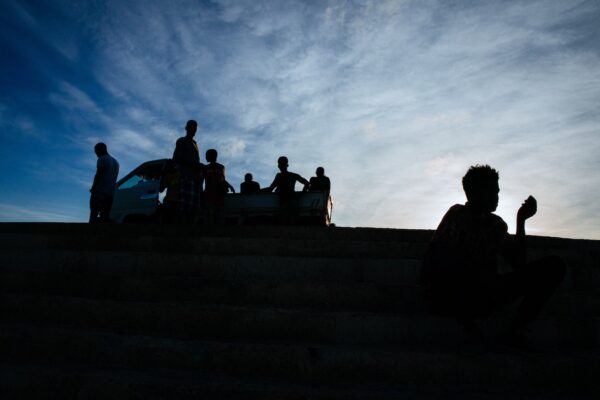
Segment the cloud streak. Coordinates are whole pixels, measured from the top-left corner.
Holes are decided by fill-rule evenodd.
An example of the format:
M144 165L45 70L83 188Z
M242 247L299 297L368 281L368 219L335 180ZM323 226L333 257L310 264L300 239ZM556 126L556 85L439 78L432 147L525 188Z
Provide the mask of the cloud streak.
M511 226L519 203L531 193L539 197L540 211L530 227L540 234L600 238L600 206L593 200L600 185L599 164L600 40L592 22L600 17L600 7L596 2L521 1L449 4L441 1L314 2L292 1L217 1L199 7L195 1L106 2L101 6L82 10L84 28L93 51L86 61L95 84L58 77L49 99L61 114L81 150L89 152L89 142L102 138L126 170L147 159L169 157L187 118L200 120L198 139L202 150L217 148L232 183L239 182L248 170L265 186L274 177L277 156L284 154L290 158L291 169L309 178L321 164L332 179L337 225L412 228L434 228L446 209L455 202L464 201L459 180L472 163L489 163L500 170L502 191L499 212ZM72 59L83 57L81 49L71 48Z

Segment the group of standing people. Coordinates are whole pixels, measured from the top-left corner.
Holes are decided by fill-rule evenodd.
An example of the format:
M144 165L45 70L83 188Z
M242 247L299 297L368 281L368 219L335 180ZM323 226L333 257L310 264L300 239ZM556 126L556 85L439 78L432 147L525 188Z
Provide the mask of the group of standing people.
M225 194L229 192L235 193L235 189L226 179L224 166L217 162L218 152L214 149L209 149L206 153L207 164L201 163L199 149L194 137L197 131L198 125L195 120L190 120L185 124L186 136L182 137L177 140L172 159L167 168L161 187L161 191L166 188L167 192L164 201L165 211L168 219L180 222L197 222L202 219L209 224L222 223L222 210ZM259 183L254 181L251 173L247 173L240 187L240 193L245 194L275 191L279 196L281 209L293 212L294 201L295 183L299 182L304 185L304 190L321 190L329 193L331 184L328 177L324 176L324 171L322 167L317 168L317 176L308 181L298 174L288 171L288 159L283 156L278 159L279 172L270 186L261 189Z
M177 139L176 145L171 162L167 166L161 182L161 191L167 188L167 194L164 199L165 215L169 221L184 222L196 222L203 218L209 223L219 222L220 212L224 202L224 195L229 191L236 192L233 188L225 179L225 167L217 162L218 152L214 149L210 149L205 153L207 164L201 163L198 145L194 139L198 125L196 121L190 119L185 126L186 136ZM200 204L204 213L200 214Z
M194 137L197 131L198 125L195 120L190 120L185 124L186 136L182 137L177 140L172 159L161 185L161 191L166 188L167 194L164 200L165 214L168 220L179 222L197 222L201 220L208 224L218 224L223 222L222 215L225 194L229 192L235 193L235 189L226 179L224 166L217 162L218 152L214 149L207 150L205 155L207 164L201 163L199 149ZM297 174L287 171L287 157L280 157L280 167L281 171L269 187L261 189L259 183L254 181L251 173L247 173L240 187L240 193L245 194L276 191L280 197L282 209L288 206L293 196L296 181L303 183L307 191L310 187L310 183ZM315 184L314 189L320 186Z
M163 203L162 217L165 222L193 223L201 221L208 224L222 223L222 210L225 194L229 192L235 193L235 188L225 179L225 167L217 162L218 152L214 149L207 150L205 154L207 164L200 162L199 144L194 140L198 127L196 120L188 120L185 127L186 135L177 140L172 159L167 162L160 184L160 192L167 191ZM288 171L288 158L284 156L278 158L279 172L270 186L261 189L260 184L254 181L251 173L246 173L244 179L240 186L240 193L247 194L275 191L279 196L282 213L293 214L295 210L295 185L297 181L304 185L304 191L323 191L329 195L331 184L329 178L325 176L323 167L317 167L316 176L309 181L298 174ZM108 154L107 147L104 143L98 143L94 149L98 158L96 175L91 189L89 223L108 222L113 200L119 168L118 161Z

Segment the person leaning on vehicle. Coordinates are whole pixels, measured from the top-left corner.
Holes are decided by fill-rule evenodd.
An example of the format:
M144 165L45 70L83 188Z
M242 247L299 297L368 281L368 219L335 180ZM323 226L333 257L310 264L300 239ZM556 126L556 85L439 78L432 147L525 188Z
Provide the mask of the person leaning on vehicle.
M92 186L90 190L91 194L90 199L90 216L89 223L105 222L109 222L109 216L112 206L116 183L119 171L119 164L116 159L109 155L106 144L100 142L95 145L94 150L98 158L97 163L97 167Z
M279 198L280 216L280 223L285 224L295 223L295 217L297 216L298 206L297 199L295 195L295 185L297 181L304 185L303 191L307 191L309 187L309 181L298 174L287 170L289 166L288 158L284 156L278 157L278 167L280 172L276 174L275 178L269 187L261 189L262 192L270 192L275 191Z

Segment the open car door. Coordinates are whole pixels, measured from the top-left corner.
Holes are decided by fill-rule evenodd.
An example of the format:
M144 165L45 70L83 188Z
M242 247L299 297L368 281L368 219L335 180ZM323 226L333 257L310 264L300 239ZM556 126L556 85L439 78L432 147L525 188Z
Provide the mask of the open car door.
M118 182L111 211L111 220L118 222L139 222L149 220L155 217L159 202L160 179L162 175L166 161L166 159L146 162L135 169Z

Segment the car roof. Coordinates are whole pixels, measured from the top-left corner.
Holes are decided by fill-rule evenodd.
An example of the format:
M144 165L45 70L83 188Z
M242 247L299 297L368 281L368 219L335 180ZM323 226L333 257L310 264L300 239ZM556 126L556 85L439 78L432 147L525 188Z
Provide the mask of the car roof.
M125 176L118 180L117 185L117 186L127 179L128 179L138 171L141 169L153 166L154 165L158 165L165 164L169 159L165 158L164 159L160 159L148 161L144 162L136 167L128 173Z

